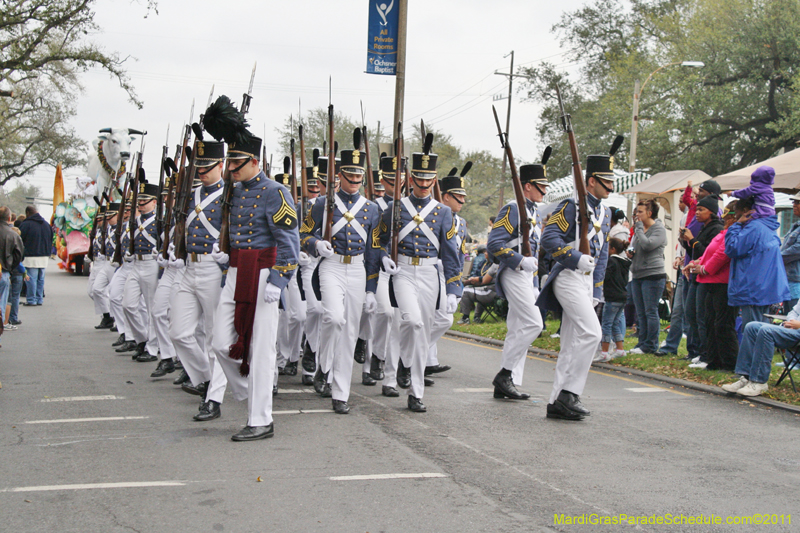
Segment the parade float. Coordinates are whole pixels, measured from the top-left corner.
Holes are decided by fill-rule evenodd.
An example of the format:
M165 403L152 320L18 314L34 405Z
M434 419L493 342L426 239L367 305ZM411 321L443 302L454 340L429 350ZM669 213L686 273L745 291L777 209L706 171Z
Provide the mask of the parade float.
M60 268L69 272L83 274L84 259L91 245L89 236L97 206L93 198L96 194L96 187L93 180L88 177L81 177L77 179L77 186L64 201L56 202L60 199L58 193L60 172L57 172L54 199L54 212L52 224L54 228L54 239ZM61 198L63 198L63 179L61 179Z

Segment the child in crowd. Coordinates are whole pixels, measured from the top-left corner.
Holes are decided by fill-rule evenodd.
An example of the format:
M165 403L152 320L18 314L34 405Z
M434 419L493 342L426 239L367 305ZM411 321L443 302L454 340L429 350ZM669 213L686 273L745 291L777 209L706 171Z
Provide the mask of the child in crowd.
M626 327L624 311L627 300L627 287L631 262L625 253L627 243L619 238L611 238L608 245L609 249L609 256L603 286L604 302L602 318L602 329L601 352L597 361L606 362L616 357L621 357L627 355L623 344ZM616 346L616 350L610 354L609 349L612 338Z
M750 187L734 191L732 195L737 198L742 199L753 197L755 202L754 207L753 219L760 218L765 218L777 215L774 208L775 202L775 198L773 188L775 173L774 168L767 166L760 166L751 175Z

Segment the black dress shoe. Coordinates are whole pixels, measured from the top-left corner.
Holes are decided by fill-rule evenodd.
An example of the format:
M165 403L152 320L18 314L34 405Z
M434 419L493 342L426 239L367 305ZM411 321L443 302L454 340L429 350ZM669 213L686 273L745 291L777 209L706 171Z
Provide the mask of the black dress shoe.
M394 387L384 385L383 387L382 385L382 395L388 397L399 397L399 391Z
M307 374L303 374L301 380L301 384L304 385L313 385L314 381L312 376Z
M380 360L374 353L371 357L370 375L373 380L379 381L384 379L384 361Z
M313 383L315 391L319 394L321 394L323 390L324 386L326 382L326 377L322 372L320 368L317 368L316 372L313 377Z
M175 372L175 365L173 359L169 358L170 359L162 359L159 363L156 369L150 376L152 378L162 377L169 373Z
M547 405L547 411L546 418L576 421L583 420L584 416L577 412L571 410L566 407L557 400L555 403Z
M108 314L104 315L100 323L96 326L95 325L95 329L99 330L102 329L110 329L114 324L114 319L109 316L105 316Z
M289 362L285 364L284 371L285 375L290 376L295 376L297 375L298 365L297 361L293 362Z
M175 368L176 370L180 370L184 369L184 367L182 363L179 359L175 358L174 361Z
M408 395L408 408L413 412L426 412L426 407L421 400L412 395Z
M118 338L112 345L112 347L118 347L122 345L126 342L124 334L120 334Z
M354 357L355 361L359 364L363 364L366 360L366 341L358 337L354 352Z
M116 325L113 325L110 329L111 332L118 332L118 329Z
M310 349L310 345L306 340L303 353L302 362L302 366L306 372L312 373L316 371L316 354Z
M285 373L285 367L279 367L278 370L278 374L279 376L283 375L287 375Z
M132 360L137 360L138 357L147 354L149 357L149 353L146 350L146 342L142 342L137 344L135 352L132 355ZM148 362L146 361L141 361L144 362Z
M144 353L136 357L136 362L144 363L157 361L158 357L154 355L150 355L149 353L145 351Z
M370 386L374 386L377 382L371 377L370 373L366 372L362 372L362 385Z
M333 409L336 414L349 414L350 408L347 402L333 399L332 402Z
M201 383L196 386L192 385L190 381L182 383L181 388L183 391L193 395L197 395L205 398L210 382L208 381Z
M429 386L433 386L435 383L435 381L429 378L425 377L424 380L424 386L428 387Z
M332 396L332 390L330 385L326 382L325 382L323 387L321 393L320 393L323 398L331 398Z
M584 407L580 400L579 396L569 391L562 390L556 400L556 403L560 403L571 411L581 414L583 416L588 416L591 414L589 410Z
M221 417L221 410L220 403L210 400L207 402L203 402L200 407L198 413L192 419L196 421L209 421Z
M274 397L276 397L278 394L278 386L276 383L274 386L273 384L272 395Z
M264 439L273 437L274 433L273 424L269 424L268 426L256 426L258 427L247 426L231 437L231 440L239 442L242 441L251 441Z
M398 366L396 380L399 387L404 389L408 389L411 385L410 368L403 365L402 361L398 361Z
M124 353L137 350L137 344L133 341L124 341L115 351L118 353Z
M496 375L492 383L494 386L494 398L499 399L507 398L517 400L526 400L530 398L529 394L519 392L513 383L511 375L504 375L502 369L501 372Z
M173 385L182 385L182 384L190 381L190 379L188 375L185 370L182 370L182 371L178 378L177 378L173 381Z
M445 372L451 369L451 366L447 365L438 365L428 366L425 369L425 376L431 375L433 374Z

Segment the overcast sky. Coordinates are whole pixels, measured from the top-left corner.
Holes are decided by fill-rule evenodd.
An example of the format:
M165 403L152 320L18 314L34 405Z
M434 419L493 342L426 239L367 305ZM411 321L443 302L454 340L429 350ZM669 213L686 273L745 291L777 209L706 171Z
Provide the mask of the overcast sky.
M144 161L149 176L155 176L168 125L172 152L182 125L188 120L193 97L196 101L194 121L205 106L213 83L216 95L226 94L238 103L246 89L254 62L258 64L249 118L254 134L265 137L266 150L280 160L275 129L290 113L297 113L299 98L304 109L328 105L328 78L332 77L335 110L357 118L362 100L370 127L379 119L383 129L393 121L395 76L365 75L369 2L364 0L319 0L265 1L159 0L159 13L145 17L145 4L123 0L97 0L96 21L102 32L89 37L106 50L129 58L125 65L144 107L139 111L113 79L98 69L81 75L85 88L73 123L79 134L89 142L103 127L128 127L148 131ZM551 28L564 12L578 9L586 0L551 2L520 0L409 0L405 124L418 123L419 119L452 135L455 144L467 150L488 149L501 156L491 111L492 95L508 92L507 78L493 74L497 70L508 72L510 51L515 50L515 65L534 65L544 58L575 74L579 65L568 64ZM517 160L536 160L539 144L535 131L538 107L513 95L510 136ZM40 169L29 181L42 189L43 196L51 198L53 169ZM79 170L67 170L67 192L72 189ZM496 102L499 115L505 116L507 100Z

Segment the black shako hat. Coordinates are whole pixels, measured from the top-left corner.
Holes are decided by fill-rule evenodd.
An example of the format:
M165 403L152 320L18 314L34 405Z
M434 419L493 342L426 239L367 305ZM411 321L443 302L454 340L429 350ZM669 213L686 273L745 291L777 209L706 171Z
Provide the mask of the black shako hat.
M328 169L328 157L320 157L318 161L318 180L325 184L327 183ZM335 159L335 164L334 175L338 173L341 169L341 159Z
M411 172L412 176L422 179L431 179L435 178L438 155L431 152L433 137L433 133L428 133L424 141L422 152L416 152L412 153L412 157Z
M118 214L120 207L120 202L112 202L107 206L106 215L106 216L110 218L117 214Z
M276 174L275 173L274 180L282 184L291 190L292 177L290 173L291 167L291 160L289 156L284 156L284 172Z
M586 174L587 179L593 176L606 180L613 180L615 176L613 172L614 162L614 155L621 145L624 139L622 136L617 136L612 144L608 155L590 155L587 157Z
M214 166L225 159L225 142L198 140L197 145L195 163L195 167L205 167Z
M381 182L382 177L382 172L379 168L378 170L372 170L373 180L373 186L374 190L379 191L384 191L385 189L384 185Z
M552 152L552 146L547 146L543 153L540 164L530 164L519 166L519 175L521 183L536 183L546 185L549 183L547 179L546 168L546 164L549 159Z
M365 167L366 153L360 151L361 141L361 128L354 128L353 141L354 149L350 150L341 150L339 157L341 162L340 169L341 171L355 174L365 174Z
M390 183L394 183L397 169L397 156L382 156L380 162L380 171L383 179ZM401 160L401 176L403 176L407 162L407 158L403 157Z
M146 201L152 200L158 197L159 192L159 188L157 184L153 184L145 182L140 182L139 186L139 190L137 198L137 201L147 200Z
M465 184L465 175L468 173L472 166L472 162L468 161L465 165L460 174L457 174L458 170L457 167L453 167L447 176L439 180L440 190L442 194L447 193L466 195Z

